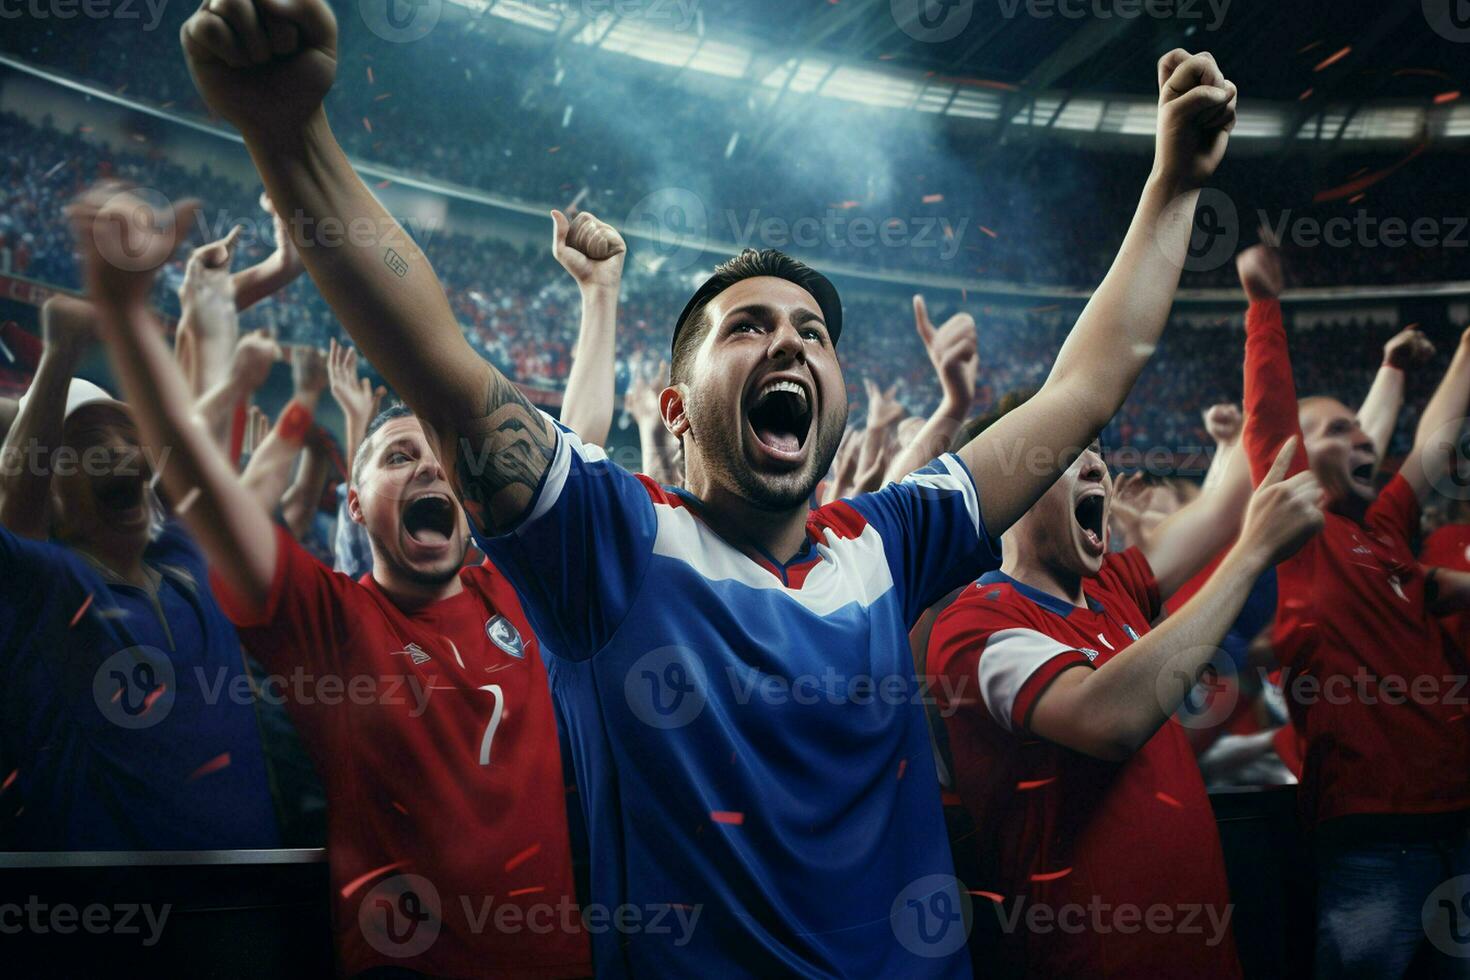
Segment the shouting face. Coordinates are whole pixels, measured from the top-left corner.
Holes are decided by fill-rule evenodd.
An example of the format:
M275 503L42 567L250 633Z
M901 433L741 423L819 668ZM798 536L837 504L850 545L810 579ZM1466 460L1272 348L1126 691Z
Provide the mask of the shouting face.
M1108 533L1113 483L1098 448L1095 444L1077 458L1049 489L1016 524L1015 530L1021 548L1058 572L1085 578L1095 577L1100 571L1108 549Z
M149 542L154 514L149 486L153 475L128 411L116 403L100 403L81 407L66 418L63 441L69 458L57 458L53 484L53 530L57 539L97 555L120 560L141 555Z
M785 279L764 276L741 280L718 295L705 307L706 326L686 379L665 390L661 404L667 425L684 440L687 471L693 491L703 492L705 486L731 493L762 509L777 511L804 506L831 464L846 423L848 407L841 370L818 303L807 290Z
M348 499L349 515L366 528L376 562L386 563L389 570L409 581L428 586L442 585L454 579L463 563L468 545L468 521L454 497L446 475L416 416L404 416L387 421L369 437L371 442L361 453Z
M1375 447L1350 409L1335 399L1319 397L1301 400L1299 418L1310 467L1321 483L1330 507L1334 508L1371 502L1376 495L1374 476L1376 465Z

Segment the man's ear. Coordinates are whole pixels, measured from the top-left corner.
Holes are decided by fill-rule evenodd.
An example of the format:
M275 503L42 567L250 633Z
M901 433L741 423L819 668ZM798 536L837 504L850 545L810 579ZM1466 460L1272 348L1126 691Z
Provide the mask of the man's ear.
M348 517L355 523L365 526L365 518L363 514L360 496L357 488L354 486L349 488L346 500Z
M681 383L664 388L660 395L660 411L666 429L677 439L682 439L690 427L686 412L684 385Z

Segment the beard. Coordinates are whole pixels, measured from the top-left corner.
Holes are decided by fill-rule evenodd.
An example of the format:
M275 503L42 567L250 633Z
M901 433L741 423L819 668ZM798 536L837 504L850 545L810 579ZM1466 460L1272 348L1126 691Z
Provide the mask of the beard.
M384 545L382 539L372 532L367 531L375 562L380 561L391 568L396 575L415 584L433 587L442 586L456 577L463 566L465 556L468 552L469 542L465 541L457 560L451 563L446 561L446 567L441 570L428 571L401 562L395 559Z
M697 442L706 471L715 482L759 509L776 512L789 511L808 504L819 482L829 471L846 425L847 407L845 400L814 420L807 438L816 440L805 464L797 470L773 474L755 472L747 463L742 442L743 421L738 407L733 409L734 425L728 410L709 405L695 392L689 392L686 410L689 427L686 437Z

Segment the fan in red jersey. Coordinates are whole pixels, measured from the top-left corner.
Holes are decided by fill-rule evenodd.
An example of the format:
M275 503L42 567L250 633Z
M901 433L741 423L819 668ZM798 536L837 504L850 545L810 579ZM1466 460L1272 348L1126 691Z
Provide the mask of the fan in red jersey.
M1113 483L1095 446L1081 457L1005 536L1003 571L983 576L938 618L931 637L930 667L949 676L943 688L959 695L944 708L959 794L978 827L978 892L991 898L993 913L977 912L978 929L992 940L978 949L989 976L1241 977L1230 926L1230 900L1215 822L1191 747L1173 714L1208 664L1260 575L1320 528L1319 487L1311 474L1281 480L1294 441L1282 450L1280 464L1251 499L1242 528L1239 508L1214 504L1219 488L1179 511L1140 546L1115 555L1106 550ZM1163 600L1234 536L1241 535L1199 594L1151 633L1148 625L1163 612Z
M1398 473L1379 493L1374 486L1375 447L1350 409L1330 397L1297 400L1280 303L1283 275L1277 251L1264 243L1243 252L1236 262L1248 299L1245 447L1255 476L1263 475L1282 439L1300 435L1302 442L1290 472L1315 472L1324 487L1328 510L1324 532L1277 571L1279 599L1273 646L1289 676L1286 686L1291 717L1306 746L1300 801L1318 848L1317 975L1401 977L1425 941L1425 928L1456 928L1439 909L1424 910L1429 894L1446 879L1470 873L1470 719L1463 702L1464 657L1450 642L1435 617L1464 598L1460 588L1436 589L1409 546L1419 527L1421 502L1447 477L1453 436L1470 400L1470 330L1466 333L1443 380L1423 412L1413 448ZM1429 949L1447 967L1463 970L1466 964Z
M509 583L489 564L463 569L469 527L418 419L405 408L389 409L369 429L353 460L348 508L372 540L373 571L357 582L317 562L251 498L208 435L190 421L186 385L145 303L154 271L129 272L107 263L99 238L129 235L127 255L145 254L151 243L130 238L169 235L135 219L143 206L114 186L86 194L72 212L115 370L135 402L146 445L171 449L161 480L176 499L194 498L185 518L212 564L212 584L252 653L273 673L261 682L263 696L284 698L326 788L335 938L340 966L346 975L383 968L436 976L573 977L591 973L588 938L577 915L562 768L555 717L538 644ZM597 221L582 221L583 233L599 234Z

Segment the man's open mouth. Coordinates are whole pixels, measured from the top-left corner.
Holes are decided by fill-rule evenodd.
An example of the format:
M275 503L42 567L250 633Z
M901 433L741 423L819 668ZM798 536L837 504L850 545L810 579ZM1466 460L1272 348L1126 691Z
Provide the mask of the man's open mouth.
M1099 492L1082 497L1074 507L1074 516L1088 542L1094 549L1100 552L1103 547L1105 496Z
M143 509L145 482L136 476L110 476L98 478L93 484L94 496L99 507L106 512L117 517L134 516Z
M434 546L446 544L454 533L456 521L454 505L447 497L437 494L430 494L411 501L403 512L403 527L408 536L417 543Z
M1373 481L1375 468L1374 463L1370 462L1364 462L1352 468L1350 472L1353 480L1366 485L1371 485Z
M748 412L749 421L757 438L765 447L778 455L792 456L798 453L804 445L810 430L812 421L812 406L807 390L796 382L783 379L769 382L762 387Z

